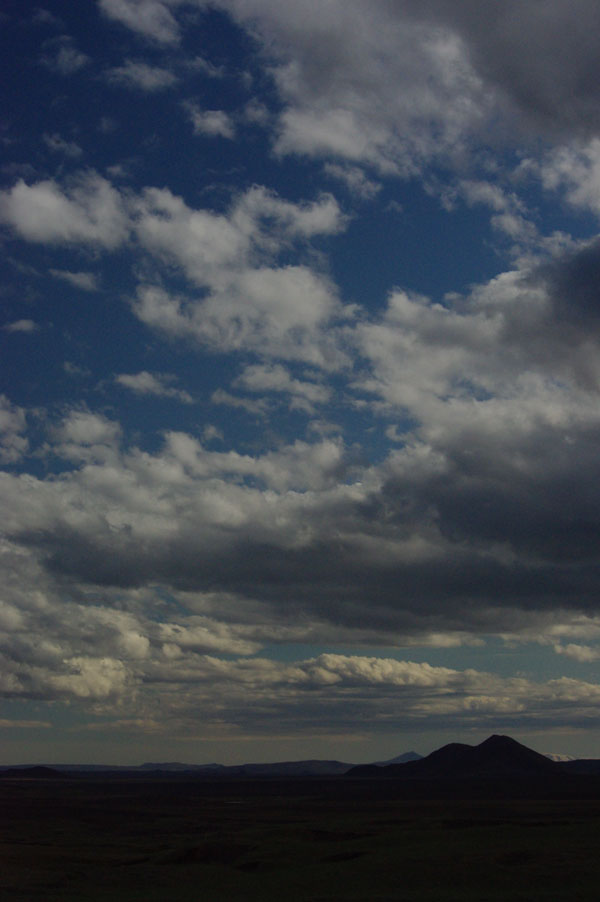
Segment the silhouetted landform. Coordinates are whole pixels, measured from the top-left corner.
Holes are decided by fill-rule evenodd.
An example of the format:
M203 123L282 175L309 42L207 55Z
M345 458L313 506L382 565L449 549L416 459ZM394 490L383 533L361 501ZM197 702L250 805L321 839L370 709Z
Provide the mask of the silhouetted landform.
M227 766L217 764L196 766L192 768L174 765L144 765L142 769L149 770L153 772L191 772L199 776L230 777L298 777L325 776L335 776L347 773L354 765L334 760L310 760L267 763L251 763Z
M561 767L567 774L591 775L600 776L600 759L575 759L561 763Z
M268 764L251 764L229 767L225 769L233 775L260 776L333 776L347 773L354 765L334 760L309 760L294 762L284 762Z
M60 772L56 769L51 767L40 765L23 767L11 768L0 771L0 778L8 777L22 779L53 779L61 776Z
M394 758L383 761L374 762L376 766L381 767L396 764L400 764L420 760L425 757L413 751L410 751L394 757Z
M210 779L231 778L247 778L278 777L282 778L319 777L333 777L343 775L353 768L354 764L331 760L309 760L267 763L251 763L227 766L219 764L193 765L175 762L148 762L138 766L125 766L61 764L51 766L39 765L34 767L19 765L8 767L0 772L0 776L17 776L34 775L43 776L45 771L48 776L73 775L91 776L109 774L114 776L140 778L156 776L179 778L206 778Z
M432 784L458 782L463 788L467 780L536 780L559 781L569 777L600 777L600 759L578 759L562 760L567 756L551 756L538 753L507 736L493 735L477 746L453 742L424 757L413 751L403 753L389 760L358 766L343 761L315 759L267 763L250 763L229 766L216 763L195 765L178 762L147 762L139 766L87 765L66 764L26 766L14 765L0 771L0 777L27 778L83 777L106 776L122 779L206 780L210 781L266 779L295 780L305 778L323 779L344 777L392 780L422 784L427 780Z
M422 779L451 780L470 778L494 778L530 776L539 777L560 777L564 775L565 764L558 763L507 736L493 735L477 746L458 743L448 744L419 760L379 767L375 765L359 765L348 772L349 777L372 777L376 778L416 780Z

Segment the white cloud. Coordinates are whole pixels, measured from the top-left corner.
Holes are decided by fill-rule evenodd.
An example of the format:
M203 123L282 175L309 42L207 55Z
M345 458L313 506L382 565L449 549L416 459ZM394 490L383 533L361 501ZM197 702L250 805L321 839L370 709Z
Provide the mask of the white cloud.
M185 106L193 126L194 134L203 135L210 137L220 137L232 140L235 136L235 127L231 116L224 111L220 110L201 110L196 104L188 103Z
M531 171L539 175L545 189L555 191L563 191L568 202L577 208L600 214L600 138L594 138L585 143L579 142L559 147L548 153L541 163L531 160L525 161L522 165L524 171Z
M81 147L74 142L65 141L59 134L53 133L55 134L43 134L43 140L49 149L55 152L61 153L70 158L75 159L81 156L83 152Z
M168 374L152 374L146 371L142 371L136 374L120 374L115 377L116 382L137 394L172 398L184 403L193 403L193 399L187 391L175 388L172 383L176 378Z
M66 36L62 36L59 38L47 41L45 46L54 51L42 57L42 62L45 66L58 72L62 75L67 76L74 74L88 65L91 61L90 57L76 48L70 38Z
M335 336L326 333L322 327L342 312L330 284L302 265L279 268L249 269L233 276L229 284L199 300L192 300L183 296L173 296L156 287L148 286L140 287L133 309L138 318L149 326L177 338L194 339L204 345L223 351L248 350L283 359L297 360L328 369L336 369L347 360L336 344Z
M98 282L97 277L94 273L81 271L79 272L74 272L62 270L50 269L49 273L55 277L67 282L75 287L85 291L96 291L98 288Z
M57 431L56 435L61 440L83 445L108 444L113 444L121 432L120 425L100 415L92 413L85 410L75 410L65 419Z
M462 415L483 425L483 417L494 410L497 424L518 409L520 422L529 415L564 424L582 419L595 422L588 391L600 385L600 370L595 361L597 334L585 326L582 318L587 304L587 280L578 276L579 261L589 267L592 281L596 248L584 246L552 263L502 273L488 283L474 288L466 297L451 296L448 307L400 290L391 293L386 312L380 321L359 325L356 332L360 350L372 363L371 373L356 385L380 395L387 403L412 412L422 424L443 431L448 417Z
M120 424L112 421L100 414L93 413L85 409L77 409L70 412L59 425L51 429L51 436L54 443L52 447L53 452L66 459L78 462L86 461L95 462L109 462L114 459L120 442L122 430Z
M271 119L271 114L266 106L255 98L252 98L245 106L243 112L243 117L246 122L259 126L266 127Z
M564 646L558 644L554 646L556 653L568 656L576 660L581 663L589 663L600 659L600 650L589 646L570 643Z
M21 319L7 324L2 327L4 331L11 333L30 333L38 330L39 326L32 320L28 319Z
M191 650L202 653L218 652L234 655L252 655L261 649L258 643L236 636L236 630L225 624L219 624L205 617L193 616L186 619L184 624L178 623L160 624L159 629L160 640L167 644L166 657L178 657L182 651Z
M360 198L365 200L369 200L375 197L382 187L381 183L368 178L365 173L360 167L330 163L326 163L324 167L325 174L344 183L348 190Z
M458 459L444 461L438 448L412 446L400 450L380 466L348 467L342 441L297 442L260 455L209 451L189 434L168 432L162 449L152 454L123 446L119 425L96 413L76 409L50 432L53 450L77 465L56 477L3 476L0 482L5 531L15 543L0 546L4 590L0 606L0 651L5 682L10 692L50 699L71 699L134 719L160 709L159 729L183 728L202 709L205 722L247 723L253 730L270 730L284 722L292 729L319 725L325 715L342 729L366 718L375 730L398 724L452 722L459 728L482 718L508 718L514 726L544 718L547 722L575 725L580 717L595 717L600 687L577 680L557 679L545 683L374 656L327 654L289 664L253 657L264 642L280 641L412 645L446 648L478 641L476 632L497 629L503 618L517 627L515 635L543 641L582 662L595 659L594 648L558 640L600 634L598 623L576 613L561 620L507 610L501 564L504 552L490 544L478 559L473 545L463 561L463 539L453 542L449 517ZM479 566L491 567L480 576L486 605L447 606L445 594L465 563L471 594ZM455 507L469 520L470 488L465 470ZM24 416L8 406L7 431L22 435ZM267 366L248 372L260 382L287 376ZM489 597L490 573L499 581L500 606L495 614ZM473 526L478 543L485 539L486 520ZM503 477L496 458L488 460L496 480ZM261 712L261 701L268 696L270 710ZM436 503L438 524L427 508ZM220 653L238 660L218 660Z
M123 65L109 69L105 73L108 80L113 83L129 88L150 92L160 91L174 86L178 80L175 74L166 69L155 66L151 66L143 62L131 60L127 60Z
M29 446L28 439L23 435L27 427L25 410L11 403L5 395L0 395L0 463L9 464L18 462L27 451Z
M284 108L279 119L278 150L283 153L304 153L372 164L384 172L414 173L432 158L461 161L474 135L488 140L526 130L552 138L566 132L588 135L599 127L600 115L595 69L596 49L594 40L600 21L597 5L593 0L553 0L543 14L514 0L486 4L486 16L481 15L480 4L433 0L410 0L401 4L375 0L367 7L359 0L329 0L315 18L312 0L283 4L262 0L220 0L217 5L229 13L260 42L274 75ZM101 11L141 34L163 43L176 43L181 33L174 14L184 0L100 0Z
M458 189L470 206L482 205L490 208L493 212L490 222L493 228L504 234L516 243L515 251L521 253L529 247L539 248L542 242L535 225L528 216L528 212L522 200L513 192L508 192L498 185L488 181L463 179L459 183Z
M68 375L73 377L78 376L83 377L87 377L91 376L91 372L88 368L77 365L69 361L65 361L63 364L63 369Z
M191 68L201 71L204 74L211 78L221 78L225 76L226 70L224 66L216 66L208 60L200 56L196 56L190 64L189 64Z
M252 349L287 359L298 359L329 368L337 367L345 359L332 337L325 334L321 327L333 318L346 315L329 281L305 266L260 266L261 259L269 259L294 242L307 240L321 234L332 234L343 228L344 220L334 199L326 194L311 204L292 204L263 189L255 186L235 200L227 216L190 208L167 190L147 189L137 203L138 215L135 224L138 240L147 249L179 263L193 283L211 290L200 300L182 296L174 297L162 289L146 286L140 287L134 309L140 320L173 336L193 338L222 350Z
M51 25L59 27L63 26L62 20L49 11L38 7L33 11L30 21L35 25Z
M120 22L139 34L160 44L176 44L179 39L179 27L169 8L173 4L159 0L99 0L99 8L108 17Z
M87 658L78 656L68 659L64 663L69 672L48 677L49 688L59 695L73 696L77 698L90 699L103 699L121 695L127 687L128 679L127 669L121 661L108 658Z
M0 192L0 221L10 226L23 238L30 241L45 243L96 244L109 249L115 248L125 240L128 224L122 197L109 183L94 171L81 173L70 181L64 191L52 180L41 181L30 186L20 179L13 188Z
M221 3L258 36L275 60L272 71L285 106L279 120L279 134L275 146L279 153L295 153L338 158L353 163L366 162L383 172L412 173L440 153L459 153L466 137L479 125L488 102L480 79L469 63L468 52L459 34L449 26L418 21L416 16L382 2L370 4L368 9L360 2L329 2L316 17L308 1L282 6L255 0L241 4L234 1Z
M202 435L202 439L205 444L212 441L224 441L224 435L221 429L213 424L209 424L204 427Z
M313 237L319 235L331 235L340 233L346 227L347 221L334 197L330 194L323 193L314 203L294 203L283 200L274 193L260 186L254 186L241 196L232 211L232 220L244 233L253 235L255 240L259 242ZM267 227L271 224L275 224L276 234L270 234ZM262 226L264 234L255 235Z
M113 250L129 241L164 263L179 265L188 279L202 290L201 300L183 295L175 297L160 287L141 286L133 310L143 322L174 337L193 338L216 349L230 351L245 349L335 370L348 361L335 336L323 328L336 319L347 319L353 310L343 308L329 279L305 265L273 266L280 253L322 235L333 235L345 228L346 220L334 198L327 193L310 203L292 203L257 185L235 198L227 214L193 209L167 189L146 188L137 196L120 191L95 172L83 172L68 180L64 188L51 179L28 186L22 179L12 188L0 193L0 219L26 240L54 244L82 244Z
M287 394L291 396L290 405L291 409L301 409L308 413L314 413L315 405L324 404L330 400L332 392L329 387L319 383L292 378L288 370L280 365L264 365L256 364L248 366L238 378L235 384L253 392L278 392Z
M228 406L233 408L242 409L251 415L266 416L268 409L268 404L263 400L256 400L235 396L222 389L216 389L211 396L211 401L215 404Z
M596 51L594 37L600 24L600 14L594 0L552 0L540 17L539 10L514 0L486 4L483 17L480 3L456 3L451 0L407 0L401 4L375 0L366 7L360 0L330 0L316 18L311 0L282 5L267 0L220 0L220 4L261 41L272 67L284 106L277 145L280 151L342 158L408 174L443 153L445 165L462 161L474 135L488 143L505 134L537 133L553 139L565 133L589 135L600 127L600 109L595 72Z

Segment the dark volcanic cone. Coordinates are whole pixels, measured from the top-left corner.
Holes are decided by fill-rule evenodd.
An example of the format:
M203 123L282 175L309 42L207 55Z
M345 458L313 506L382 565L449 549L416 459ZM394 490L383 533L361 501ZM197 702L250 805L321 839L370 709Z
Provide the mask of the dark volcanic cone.
M354 768L349 772L349 776L378 776L399 779L446 779L524 777L529 776L546 777L559 776L563 772L560 765L507 736L493 735L477 746L455 743L446 745L420 760L383 767L365 766Z

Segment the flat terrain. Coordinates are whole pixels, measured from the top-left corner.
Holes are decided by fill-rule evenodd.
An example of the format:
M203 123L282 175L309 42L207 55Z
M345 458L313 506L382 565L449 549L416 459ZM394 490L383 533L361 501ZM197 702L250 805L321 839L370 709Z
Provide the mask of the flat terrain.
M120 902L202 902L348 900L409 902L539 900L597 900L600 883L600 799L410 799L405 787L394 784L327 780L214 782L150 779L57 778L53 780L5 779L0 784L0 898L52 902Z

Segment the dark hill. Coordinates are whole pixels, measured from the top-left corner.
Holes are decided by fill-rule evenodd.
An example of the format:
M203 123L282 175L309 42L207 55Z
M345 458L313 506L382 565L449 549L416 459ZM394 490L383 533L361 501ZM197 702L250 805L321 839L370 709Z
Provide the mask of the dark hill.
M20 767L12 768L0 771L0 777L4 778L19 779L49 779L56 778L61 776L60 772L50 767L38 765L40 766Z
M444 746L421 760L389 765L384 767L360 766L351 770L347 776L360 777L375 777L418 780L439 780L522 777L546 777L561 776L563 772L561 766L509 737L494 735L477 746L455 743Z
M393 764L399 764L411 761L421 760L424 757L414 751L410 751L398 755L391 759L374 762L378 767L387 766Z

